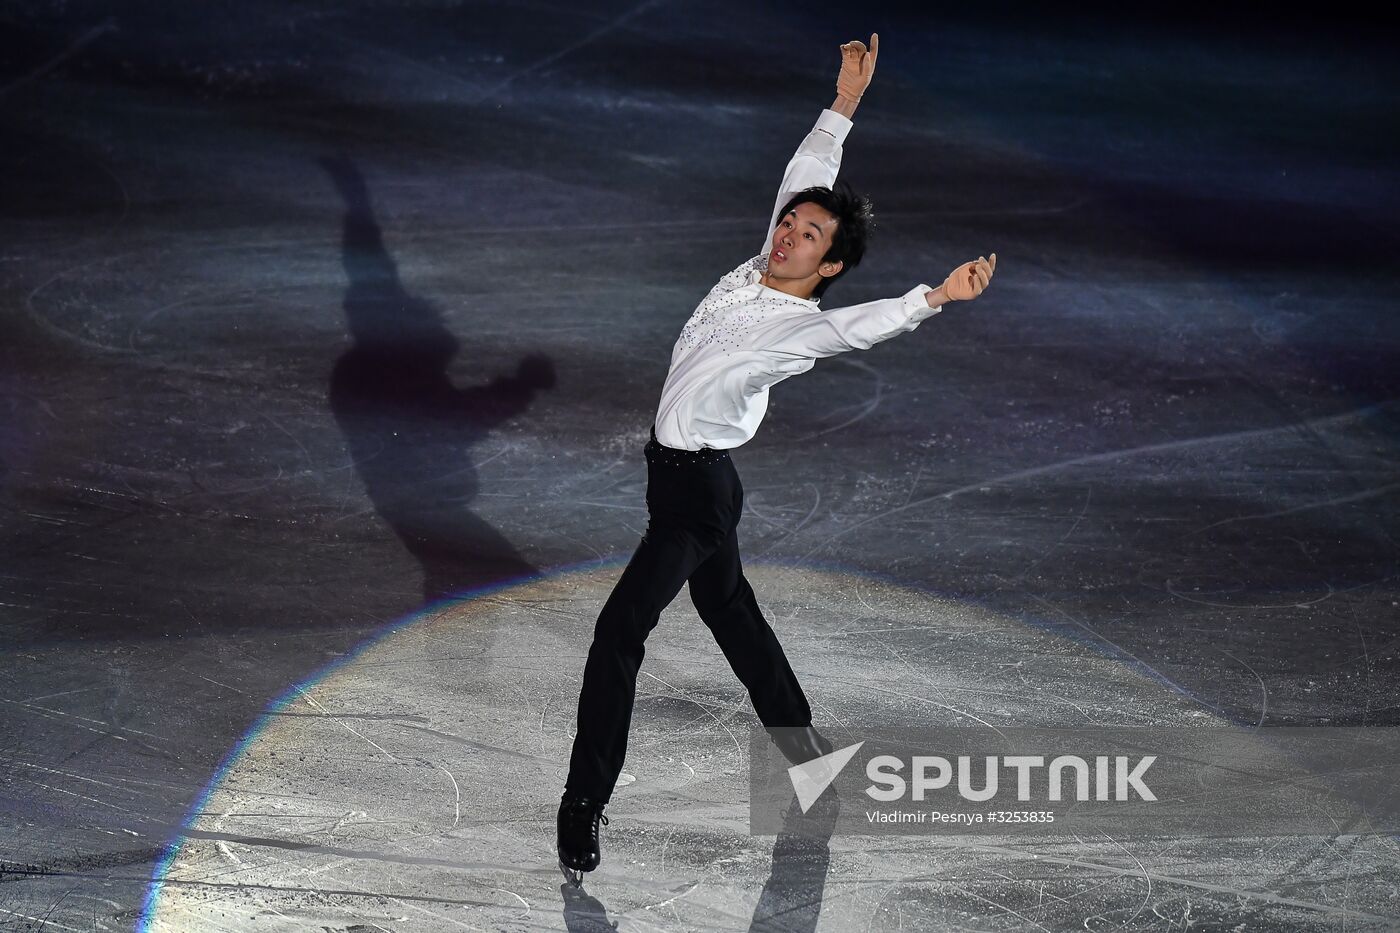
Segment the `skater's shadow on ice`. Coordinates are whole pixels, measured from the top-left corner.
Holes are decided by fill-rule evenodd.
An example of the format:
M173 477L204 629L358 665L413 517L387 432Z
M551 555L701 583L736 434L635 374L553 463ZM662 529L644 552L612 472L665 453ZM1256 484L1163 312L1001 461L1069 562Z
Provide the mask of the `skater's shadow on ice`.
M605 906L582 888L566 881L560 889L564 905L563 915L568 933L602 933L619 929L616 921L609 921Z
M352 346L337 360L330 380L329 403L372 505L423 567L425 600L431 602L463 590L538 573L498 531L471 510L479 488L472 449L498 424L527 410L539 390L553 388L555 375L551 358L537 354L522 358L511 373L464 389L453 385L447 370L461 348L433 304L404 290L394 259L387 253L362 175L350 159L341 156L318 159L346 203L341 256L348 281L343 307ZM467 359L472 370L485 369L486 359Z
M840 808L840 802L834 788L829 788L805 815L794 797L784 815L783 829L775 841L770 874L764 885L751 922L750 933L812 933L816 928L821 910L830 857L829 843ZM569 933L601 933L618 929L618 922L608 920L606 907L582 888L566 882L560 889L565 923Z
M795 797L784 814L783 827L775 842L770 875L765 883L753 916L749 933L811 933L816 927L821 909L830 859L829 844L841 806L835 788L828 788L805 815Z

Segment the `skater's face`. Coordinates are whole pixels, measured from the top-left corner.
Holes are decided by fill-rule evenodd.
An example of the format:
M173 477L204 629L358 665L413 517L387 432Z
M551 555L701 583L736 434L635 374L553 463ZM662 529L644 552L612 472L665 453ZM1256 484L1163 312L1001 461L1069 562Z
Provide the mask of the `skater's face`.
M768 269L769 276L782 279L809 280L813 289L822 277L836 275L844 265L840 262L823 262L822 258L831 247L838 222L837 218L823 207L811 202L803 202L779 219L772 238Z

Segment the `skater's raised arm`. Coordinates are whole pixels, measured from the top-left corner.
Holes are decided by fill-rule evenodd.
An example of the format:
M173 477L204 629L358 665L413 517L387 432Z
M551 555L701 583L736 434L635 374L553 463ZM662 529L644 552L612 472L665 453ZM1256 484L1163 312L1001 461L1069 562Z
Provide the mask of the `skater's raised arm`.
M872 79L878 48L878 34L872 34L869 51L859 39L840 46L842 60L837 82L837 95L831 107L822 111L813 128L804 139L789 162L781 182L766 231L761 255L768 255L779 211L792 195L805 188L819 185L829 187L836 181L842 157L842 145L852 126L852 119L860 99Z
M878 33L872 33L869 49L859 40L853 40L840 46L842 60L837 82L837 96L830 109L851 120L861 98L871 82L878 53Z

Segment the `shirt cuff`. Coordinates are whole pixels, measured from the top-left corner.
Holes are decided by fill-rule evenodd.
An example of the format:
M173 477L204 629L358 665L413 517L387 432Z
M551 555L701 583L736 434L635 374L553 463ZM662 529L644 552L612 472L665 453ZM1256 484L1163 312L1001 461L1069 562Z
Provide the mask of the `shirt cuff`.
M824 109L819 116L813 130L822 130L834 136L837 144L842 144L846 138L853 125L853 121L841 114L829 109Z
M925 295L935 289L925 284L919 284L902 296L904 307L912 321L919 322L941 311L942 305L930 307L927 302Z

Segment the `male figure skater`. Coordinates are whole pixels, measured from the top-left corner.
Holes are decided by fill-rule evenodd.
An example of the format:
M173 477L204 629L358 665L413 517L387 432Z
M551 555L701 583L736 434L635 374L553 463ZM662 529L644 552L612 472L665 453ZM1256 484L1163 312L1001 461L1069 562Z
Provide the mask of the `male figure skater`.
M797 764L830 752L832 746L812 728L809 704L741 569L736 531L744 494L728 450L751 440L766 410L770 386L812 368L817 359L873 344L912 330L949 300L972 300L985 289L994 270L996 254L957 267L937 289L921 284L902 296L824 311L817 304L827 287L861 260L870 223L870 203L843 185L833 190L852 116L874 73L879 35L872 35L869 49L860 40L842 44L836 101L822 113L786 168L762 252L722 277L694 312L677 340L648 445L648 529L599 615L586 662L570 768L557 819L557 845L561 866L575 883L600 863L598 825L622 767L644 641L662 612L688 580L692 602L750 696L761 722L787 757Z

